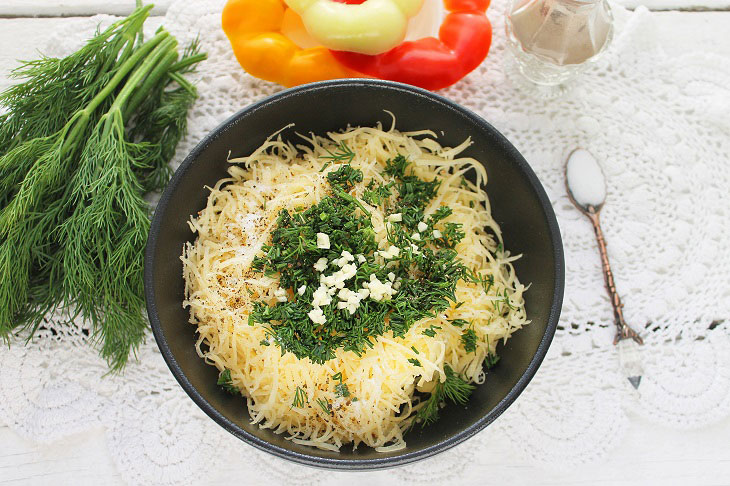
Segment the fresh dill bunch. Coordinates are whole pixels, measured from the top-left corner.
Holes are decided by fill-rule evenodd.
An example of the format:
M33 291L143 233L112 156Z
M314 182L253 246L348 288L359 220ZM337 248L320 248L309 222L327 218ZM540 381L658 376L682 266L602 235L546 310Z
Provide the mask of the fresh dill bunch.
M421 421L422 428L437 421L439 417L439 411L442 403L447 400L461 405L465 404L468 400L475 387L465 380L448 365L444 365L445 377L444 382L437 381L435 386L425 404L416 414L416 419Z
M196 87L180 74L192 72L199 62L205 59L206 55L199 52L199 43L197 39L189 44L179 61L173 62L173 58L169 57L164 65L158 67L155 73L149 77L147 82L157 82L157 86L153 93L138 101L145 92L144 85L137 90L137 97L130 102L125 118L133 117L133 125L128 138L136 142L144 141L156 145L157 149L155 156L149 158L147 167L140 167L135 170L146 192L164 189L172 174L172 170L169 164L175 153L177 145L187 131L187 114L198 96ZM134 108L139 103L135 113Z
M146 191L162 188L171 174L166 166L186 128L186 114L196 95L194 87L181 76L205 56L190 50L180 60L175 39L162 28L148 41L142 41L142 27L151 7L139 7L132 15L92 38L82 49L63 59L46 58L28 63L16 73L28 80L0 94L0 102L7 110L0 128L0 337L9 340L11 335L21 330L28 330L28 340L50 312L65 310L92 323L92 342L100 344L100 353L114 372L120 370L144 337L148 325L143 314L143 254L149 228L149 208L143 197ZM37 110L36 115L26 116L28 110ZM43 119L44 110L54 112Z
M24 80L12 86L0 94L0 104L8 110L0 117L0 155L26 140L48 136L61 129L72 114L82 109L105 87L125 60L131 55L145 21L153 5L149 5L138 9L128 17L113 24L102 32L97 31L96 35L75 53L63 58L42 57L38 59L24 62L10 74L10 78Z

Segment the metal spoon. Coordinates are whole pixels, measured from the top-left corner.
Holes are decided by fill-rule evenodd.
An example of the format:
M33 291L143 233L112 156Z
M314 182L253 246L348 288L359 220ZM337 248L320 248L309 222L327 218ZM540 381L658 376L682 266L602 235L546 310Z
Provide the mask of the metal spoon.
M617 291L607 252L607 248L600 222L600 212L605 202L606 194L606 184L605 177L598 162L592 154L584 149L579 148L571 152L566 161L565 168L565 177L568 196L574 205L589 218L593 226L600 252L605 283L613 308L617 329L614 344L627 339L631 339L640 345L644 343L642 339L626 322L623 313L623 305ZM629 372L628 379L637 390L641 379L641 368L638 359L638 351L632 346L621 345L620 350L621 364L625 371Z

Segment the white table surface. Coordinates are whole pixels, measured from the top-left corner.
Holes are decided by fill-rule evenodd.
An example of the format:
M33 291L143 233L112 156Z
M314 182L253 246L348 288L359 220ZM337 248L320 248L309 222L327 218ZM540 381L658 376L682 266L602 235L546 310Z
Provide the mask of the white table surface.
M537 467L518 457L505 456L508 444L496 442L490 445L489 457L480 461L485 475L492 484L573 485L730 485L730 419L704 429L689 431L669 430L634 417L624 443L599 465L588 465L565 472L559 472ZM0 485L39 484L73 484L78 485L123 484L106 446L103 429L88 432L46 445L37 444L17 435L6 426L0 426ZM78 23L80 19L69 16L99 13L124 14L134 3L130 1L72 0L53 2L46 0L0 0L0 90L8 86L7 74L16 64L15 59L31 59L46 44L49 36L58 26ZM658 11L679 8L706 12L666 11L658 13L658 34L670 52L682 53L703 50L730 57L730 0L623 0L624 4L631 7L642 4ZM161 15L171 0L158 0L155 12ZM247 484L243 478L231 479L239 484Z

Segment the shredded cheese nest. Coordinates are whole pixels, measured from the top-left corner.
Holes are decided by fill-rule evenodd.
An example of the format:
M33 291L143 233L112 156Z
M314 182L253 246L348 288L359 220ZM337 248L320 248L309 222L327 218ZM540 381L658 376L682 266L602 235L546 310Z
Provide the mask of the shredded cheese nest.
M501 243L500 228L492 218L486 194L480 188L488 179L483 165L474 159L458 156L472 142L468 139L456 148L441 147L432 131L405 132L377 127L352 128L323 137L299 135L307 143L295 146L274 134L250 156L231 160L230 175L211 188L206 207L188 223L198 239L183 248L185 295L184 306L189 308L190 322L198 327L197 352L207 363L230 372L232 382L245 396L252 423L286 435L295 442L337 452L343 444L364 444L382 452L405 448L404 434L421 405L414 393L432 391L436 379L444 381L446 364L472 383L484 383L483 360L503 340L527 323L523 299L524 285L519 282L511 262L517 258L506 251L493 254ZM377 338L363 356L337 349L335 358L320 365L281 350L260 324L247 324L253 301L264 300L272 305L277 301L278 280L251 270L252 261L270 237L281 209L305 208L316 204L331 191L323 169L328 152L334 152L343 140L356 155L349 165L363 171L363 183L356 184L352 192L372 214L372 223L381 249L387 248L386 224L390 224L381 208L368 205L361 197L368 181L382 182L386 160L402 154L411 162L410 169L423 180L441 179L439 192L424 211L427 216L444 204L452 208L454 213L443 222L460 222L466 235L456 248L463 263L471 269L495 279L487 295L480 285L459 280L456 295L461 306L418 322L402 337L394 338L391 332ZM450 323L454 318L470 321L477 338L476 352L466 352L460 338L464 329ZM333 374L340 373L351 394L346 398L336 396ZM305 391L307 403L301 407L293 406L298 387ZM441 327L433 338L422 333L432 325ZM471 170L477 174L475 184L461 177ZM328 412L319 403L330 403ZM298 297L290 290L289 299ZM407 360L418 360L420 367Z

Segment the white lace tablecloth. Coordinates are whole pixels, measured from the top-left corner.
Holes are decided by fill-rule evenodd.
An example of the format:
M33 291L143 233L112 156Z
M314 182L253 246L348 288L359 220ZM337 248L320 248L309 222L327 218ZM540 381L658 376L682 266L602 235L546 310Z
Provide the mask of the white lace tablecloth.
M506 135L530 162L549 194L561 226L566 253L566 294L560 325L549 354L531 384L507 412L478 436L443 454L393 471L367 474L374 483L395 478L403 484L471 478L475 456L490 441L508 439L514 452L553 469L599 460L619 444L636 416L675 429L701 428L730 416L730 326L723 321L730 316L730 254L725 250L730 234L730 59L699 53L676 58L654 42L651 13L643 9L631 12L615 7L619 31L611 49L567 90L530 91L508 73L502 21L504 1L495 1L489 10L495 33L493 48L486 62L466 79L441 93L476 111ZM206 478L244 477L249 481L318 483L346 481L349 473L332 473L295 465L256 450L234 438L205 416L182 391L163 362L151 336L122 376L104 376L105 365L87 344L88 334L83 324L68 324L58 315L27 347L18 342L0 352L0 423L35 441L49 443L90 428L104 427L109 449L123 478L131 484L184 484L206 470ZM199 71L201 98L191 114L189 135L179 148L176 164L209 131L237 110L282 88L249 77L237 66L219 24L223 0L174 1L163 24L183 39L199 35L210 58ZM604 231L628 322L640 330L647 343L640 351L644 373L640 388L634 391L619 368L611 306L605 294L599 260L590 223L570 205L563 186L562 165L565 155L578 145L587 148L601 159L609 181L608 200L603 213ZM46 53L60 56L78 46L88 31L59 31ZM90 27L108 17L89 18Z

